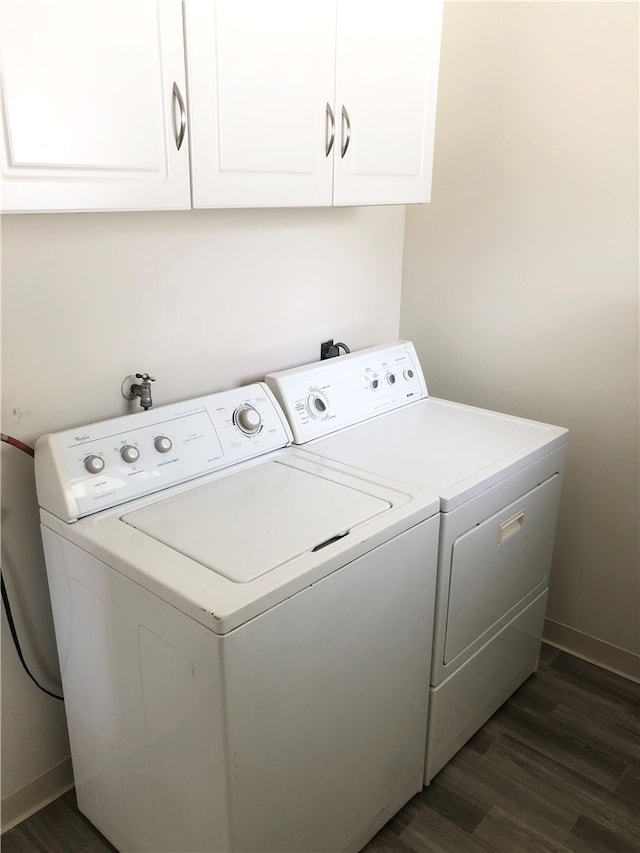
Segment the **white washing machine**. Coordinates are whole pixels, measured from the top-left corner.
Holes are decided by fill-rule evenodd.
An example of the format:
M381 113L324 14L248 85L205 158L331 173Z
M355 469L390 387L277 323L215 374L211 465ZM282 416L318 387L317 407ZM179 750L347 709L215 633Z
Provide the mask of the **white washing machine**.
M424 614L434 609L439 503L420 488L399 490L379 476L359 476L338 463L328 464L291 448L287 421L265 384L257 384L45 436L36 445L36 473L43 535L79 807L120 851L357 851L421 786L433 623Z
M568 434L566 429L430 397L414 347L410 342L400 342L268 375L265 379L283 405L297 443L302 445L316 458L355 466L358 470L396 479L411 488L422 487L440 496L441 524L425 779L427 784L466 741L537 667L548 591L550 567Z

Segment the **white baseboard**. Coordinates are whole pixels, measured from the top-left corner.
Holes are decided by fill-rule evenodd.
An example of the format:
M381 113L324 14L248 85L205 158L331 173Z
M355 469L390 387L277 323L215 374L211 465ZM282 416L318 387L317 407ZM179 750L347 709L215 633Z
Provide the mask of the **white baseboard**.
M543 637L544 641L551 645L590 662L637 682L640 682L640 655L634 653L585 634L577 630L553 621L546 618L544 628Z
M1 832L4 833L54 800L73 787L74 783L71 761L69 757L22 788L2 798L1 805Z

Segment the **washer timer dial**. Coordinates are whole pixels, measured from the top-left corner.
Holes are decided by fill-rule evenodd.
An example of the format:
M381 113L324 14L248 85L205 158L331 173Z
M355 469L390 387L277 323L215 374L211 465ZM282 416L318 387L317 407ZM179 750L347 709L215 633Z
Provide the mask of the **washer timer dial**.
M246 435L255 435L260 431L262 424L262 419L260 413L252 406L245 404L237 408L233 415L233 420L236 426Z

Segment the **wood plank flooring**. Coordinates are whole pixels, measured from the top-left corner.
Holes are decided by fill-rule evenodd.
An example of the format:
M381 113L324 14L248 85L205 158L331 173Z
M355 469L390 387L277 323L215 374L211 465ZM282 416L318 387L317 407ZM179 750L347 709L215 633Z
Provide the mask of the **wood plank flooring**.
M469 851L527 851L580 851L598 853L640 851L640 685L544 645L539 669L501 708L422 792L418 794L367 844L366 853L465 853ZM1 845L2 853L103 853L115 850L78 811L73 790L5 834Z

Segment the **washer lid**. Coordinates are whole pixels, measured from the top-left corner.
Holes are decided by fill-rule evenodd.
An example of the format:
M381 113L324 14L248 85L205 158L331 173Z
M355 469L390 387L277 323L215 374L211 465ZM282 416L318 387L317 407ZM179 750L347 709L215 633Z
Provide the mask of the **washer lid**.
M271 461L228 476L122 516L122 521L232 581L242 583L254 580L301 554L315 550L348 533L351 528L391 508L390 502L278 461Z

